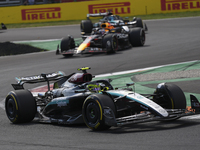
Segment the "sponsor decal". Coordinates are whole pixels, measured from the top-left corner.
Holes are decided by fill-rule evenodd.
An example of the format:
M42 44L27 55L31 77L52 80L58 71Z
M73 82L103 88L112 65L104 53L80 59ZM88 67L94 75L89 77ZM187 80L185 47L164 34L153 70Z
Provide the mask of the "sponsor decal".
M113 10L111 11L115 14L129 14L131 13L130 9L131 3L129 2L121 2L117 3L106 3L100 4L88 5L89 12L90 14L99 13L104 13L109 11L107 10Z
M26 81L39 80L44 78L40 75L37 75L28 77L15 78L20 81L21 80L22 81ZM51 73L46 75L47 78L52 78L60 76L63 76L63 74L59 72L54 72L56 73Z
M195 9L199 9L200 7L200 0L161 0L161 10L163 11L167 11L182 10L186 10Z
M95 51L102 51L102 48L88 48L88 50Z
M22 20L46 20L57 19L61 18L61 8L59 7L48 7L50 8L45 8L29 9L23 9L21 10Z
M60 101L56 102L58 107L67 106L67 102L65 101Z
M143 99L144 97L140 95L137 95L137 99Z

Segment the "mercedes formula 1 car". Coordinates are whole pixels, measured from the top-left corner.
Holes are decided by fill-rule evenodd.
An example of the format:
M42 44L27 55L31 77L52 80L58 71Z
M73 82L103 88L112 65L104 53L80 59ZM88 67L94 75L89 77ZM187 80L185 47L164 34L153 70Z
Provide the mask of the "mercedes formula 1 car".
M88 67L77 69L84 71L81 73L73 73L67 76L62 72L58 72L26 77L16 78L18 84L12 84L14 91L9 92L5 100L5 108L8 119L15 124L20 123L31 122L34 118L41 122L49 123L68 124L84 123L93 130L104 130L114 126L121 126L136 123L154 121L158 121L175 120L183 116L199 114L200 110L200 104L195 96L191 95L191 110L186 109L186 99L182 90L177 86L173 84L165 83L158 84L158 85L154 93L150 94L140 94L135 92L134 87L134 83L127 83L125 87L117 88L114 89L109 79L97 80L92 81L93 76L86 71ZM28 83L32 84L39 82L47 82L47 89L45 92L40 88L36 88L37 94L30 90L24 89L23 84ZM50 84L51 81L54 81L53 85Z
M125 25L129 27L130 28L139 27L145 30L145 31L149 31L148 30L146 23L143 22L141 18L135 17L130 21L127 19L124 20L123 18L117 15L112 15L114 14L110 11L109 11L105 13L88 14L87 15L87 20L82 20L80 25L81 31L82 33L89 34L91 33L93 28L96 28L101 26L101 24L107 22L111 24L112 26L117 27L123 26ZM90 20L90 17L104 17L98 21L100 22L94 23L93 24L91 20Z
M145 42L146 39L145 32L142 28L136 27L138 28L132 28L130 29L126 26L115 27L111 25L109 24L111 23L102 23L100 28L94 28L92 34L82 36L83 41L80 45L76 46L75 43L74 38L71 36L66 37L62 39L60 45L61 49L59 51L59 45L56 52L58 55L61 51L61 54L66 57L74 55L74 54L78 54L99 53L112 53L118 50L122 50L128 48L132 46L143 46Z

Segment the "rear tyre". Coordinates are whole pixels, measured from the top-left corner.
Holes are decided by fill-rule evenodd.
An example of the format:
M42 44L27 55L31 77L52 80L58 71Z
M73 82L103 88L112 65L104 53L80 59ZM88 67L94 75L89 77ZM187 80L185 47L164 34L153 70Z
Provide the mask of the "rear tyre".
M35 109L37 108L35 99L34 98L30 91L26 90L18 90L16 91L11 91L7 96L5 102L5 108L7 116L10 121L15 124L20 123L24 123L31 122L34 118L37 110Z
M107 95L97 94L95 94L88 97L87 98L84 102L82 110L83 118L86 125L91 129L95 131L101 130L105 130L110 128L110 126L106 125L105 122L105 118L103 114L104 112L104 107L109 107L113 112L116 116L116 111L114 103L112 99Z
M134 28L130 29L129 37L129 41L133 47L136 46L143 46L145 43L146 38L145 33L145 31L141 28Z
M109 53L115 53L118 49L118 40L117 35L113 34L108 34L104 36L103 41L103 48L106 48L108 54Z
M61 46L61 53L70 49L76 48L75 47L75 42L73 38L69 36L64 38L61 40L60 48ZM63 56L67 57L72 56L74 55L72 54L63 54Z
M82 20L80 25L81 31L81 32L85 32L85 34L90 34L92 31L93 25L91 21L92 20Z

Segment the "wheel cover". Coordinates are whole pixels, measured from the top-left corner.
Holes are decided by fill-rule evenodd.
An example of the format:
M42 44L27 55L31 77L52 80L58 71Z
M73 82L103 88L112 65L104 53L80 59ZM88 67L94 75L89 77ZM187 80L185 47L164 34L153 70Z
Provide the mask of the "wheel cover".
M6 104L6 111L7 115L11 121L12 120L16 117L16 109L14 100L10 98Z
M90 102L86 107L86 119L88 123L88 124L92 125L96 125L94 124L98 123L99 119L99 109L97 104L93 102Z
M145 32L142 30L141 29L140 38L141 44L144 45L146 37L145 36Z
M117 51L118 49L118 40L116 36L113 37L112 47L114 51Z

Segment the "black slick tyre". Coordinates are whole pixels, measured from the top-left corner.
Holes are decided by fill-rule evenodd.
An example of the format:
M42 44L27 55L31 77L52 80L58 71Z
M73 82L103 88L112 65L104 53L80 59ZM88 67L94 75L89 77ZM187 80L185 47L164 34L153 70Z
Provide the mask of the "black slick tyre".
M169 96L169 100L168 98L169 104L168 108L171 109L185 109L186 107L186 99L184 94L180 87L176 86L178 85L172 84L166 84L165 87L166 85L167 92Z
M144 26L145 31L148 31L148 28L145 22L144 24L145 28Z
M163 108L168 109L186 109L187 104L186 102L186 98L181 88L178 86L174 84L169 83L165 83L160 89L156 89L156 91L154 93L157 95L163 95L162 97L156 100L158 104L162 106ZM172 121L176 120L180 118L179 116L175 116L170 118L164 119L164 121Z
M143 22L141 18L136 18L137 23L136 21L136 27L145 28L143 26Z
M137 28L131 28L130 30L129 37L129 41L133 47L138 46L143 46L145 44L146 38L145 31L141 28L137 27L139 28L135 27Z
M169 95L169 97L168 102L169 100L169 106L170 104L169 108L174 109L186 109L186 99L184 94L180 87L176 86L178 85L172 84L166 84L166 88ZM180 118L178 115L177 117L173 117L166 120L164 121L172 121L176 120Z
M83 104L82 111L83 118L86 125L91 129L95 131L104 130L109 129L111 127L107 125L105 123L105 118L103 114L104 112L104 107L109 107L116 115L116 109L113 101L108 95L98 94L93 94L86 98L86 99Z
M5 100L5 108L7 116L10 121L15 124L20 123L24 123L31 122L34 118L37 110L36 103L36 102L33 96L30 91L26 90L19 90L15 91L11 91L7 96Z
M73 38L69 36L64 38L61 40L60 46L61 48L61 53L67 51L67 50L75 48L75 42ZM74 55L72 54L63 54L63 56L67 57L72 56Z
M105 35L102 42L103 42L102 45L103 43L103 48L106 48L108 54L109 53L115 53L118 49L118 39L116 34L109 34Z
M90 34L91 33L93 28L93 24L92 24L91 20L82 20L80 25L81 31L81 32L85 32L85 34Z

